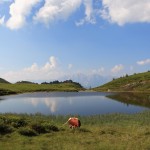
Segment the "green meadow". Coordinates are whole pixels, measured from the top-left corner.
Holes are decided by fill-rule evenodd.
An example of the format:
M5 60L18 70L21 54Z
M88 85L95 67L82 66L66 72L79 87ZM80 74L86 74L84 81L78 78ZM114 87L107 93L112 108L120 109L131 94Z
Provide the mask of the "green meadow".
M150 111L134 114L112 114L89 116L78 116L81 122L81 127L76 129L70 129L68 126L63 124L69 119L70 115L66 116L51 116L39 114L0 114L0 149L7 150L34 150L32 149L41 150L76 150L80 149L81 150L134 150L150 150Z
M48 91L46 92L55 91L60 91L75 92L80 91L85 89L79 84L73 83L67 83L51 84L32 84L26 83L14 84L4 83L0 83L0 95L18 94L21 93L29 92L33 92Z
M114 92L112 91L119 92L145 92L150 93L150 71L146 72L130 75L128 75L126 74L125 76L115 79L114 77L112 81L105 84L101 86L99 86L95 88L93 88L93 90L98 91L110 91Z

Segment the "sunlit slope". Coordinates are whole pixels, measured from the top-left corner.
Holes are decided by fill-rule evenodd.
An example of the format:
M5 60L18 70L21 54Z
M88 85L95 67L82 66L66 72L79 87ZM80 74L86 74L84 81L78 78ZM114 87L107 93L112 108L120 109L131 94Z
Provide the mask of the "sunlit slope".
M94 88L93 89L93 90L98 91L139 91L150 92L150 71L142 73L140 73L128 76L127 74L125 77L121 77L117 79L113 79L113 81L107 83L101 86Z
M46 92L53 91L62 91L71 92L75 92L80 91L85 89L79 84L77 83L67 83L51 84L23 84L25 83L19 84L12 84L0 83L0 95L14 94L28 92L33 92L48 91Z

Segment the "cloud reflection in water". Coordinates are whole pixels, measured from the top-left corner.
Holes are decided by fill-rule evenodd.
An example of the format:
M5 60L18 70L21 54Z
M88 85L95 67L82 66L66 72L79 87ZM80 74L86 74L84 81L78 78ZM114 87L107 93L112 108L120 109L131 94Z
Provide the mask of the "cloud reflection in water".
M56 112L57 110L58 103L56 99L54 98L29 98L23 101L26 103L32 104L32 106L37 107L39 105L43 104L49 108L52 113Z

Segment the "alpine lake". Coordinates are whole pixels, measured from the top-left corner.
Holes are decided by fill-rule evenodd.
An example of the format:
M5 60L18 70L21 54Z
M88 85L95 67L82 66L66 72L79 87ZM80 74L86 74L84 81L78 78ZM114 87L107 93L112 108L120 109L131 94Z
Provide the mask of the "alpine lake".
M0 113L16 113L18 114L23 113L32 114L39 113L47 115L74 115L74 116L78 115L85 116L101 114L120 113L124 113L131 114L136 113L147 110L150 110L150 94L148 93L116 93L94 92L37 92L35 93L27 93L15 95L4 96L0 96Z

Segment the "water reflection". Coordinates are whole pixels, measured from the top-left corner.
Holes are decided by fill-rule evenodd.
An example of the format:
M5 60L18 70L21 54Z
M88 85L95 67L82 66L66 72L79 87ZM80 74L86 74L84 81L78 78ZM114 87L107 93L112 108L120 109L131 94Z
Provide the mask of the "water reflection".
M112 98L114 100L125 103L127 106L130 106L130 104L139 106L143 106L149 108L150 108L150 94L148 93L135 93L129 92L125 93L126 92L122 93L119 93L111 95L109 95L106 97Z
M0 102L0 112L3 113L9 112L14 113L35 113L39 112L43 114L65 115L71 114L88 115L102 114L111 113L134 113L146 110L145 106L150 106L147 101L149 101L150 102L149 96L148 95L143 98L135 95L122 93L122 94L115 95L110 93L90 92L76 92L78 93L72 92L40 92L36 93L29 93L17 95L5 96L0 97L1 101ZM144 101L144 107L139 106L135 106L135 101L137 102L137 99L140 99L140 101ZM134 105L130 105L130 104L134 104Z
M44 105L49 108L49 110L53 113L57 111L58 104L57 99L53 98L41 98L43 99L37 98L32 98L24 100L24 102L30 104L34 107L38 107L38 105Z

